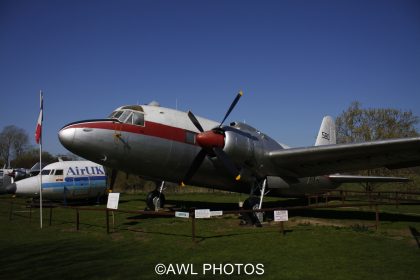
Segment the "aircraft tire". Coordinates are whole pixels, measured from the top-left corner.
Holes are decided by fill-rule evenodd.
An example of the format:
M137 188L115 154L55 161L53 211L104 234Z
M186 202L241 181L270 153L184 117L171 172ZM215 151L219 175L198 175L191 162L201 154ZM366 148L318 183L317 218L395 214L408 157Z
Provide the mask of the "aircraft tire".
M164 194L156 190L153 191L148 193L146 200L147 207L151 210L155 210L155 207L156 199L158 199L160 200L156 203L159 203L159 208L163 208L163 207L165 203L165 198Z
M257 213L244 213L243 217L245 221L249 224L255 225L260 227L261 225L261 223L257 215ZM259 205L259 201L258 198L254 197L250 197L244 201L243 207L245 210L256 209L257 209Z

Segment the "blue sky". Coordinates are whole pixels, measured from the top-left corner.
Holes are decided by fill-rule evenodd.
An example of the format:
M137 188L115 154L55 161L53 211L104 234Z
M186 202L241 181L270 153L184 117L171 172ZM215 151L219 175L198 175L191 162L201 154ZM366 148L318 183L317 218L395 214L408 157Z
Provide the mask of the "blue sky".
M203 1L152 0L148 1L43 1L1 0L0 5L0 128L12 124L25 129L34 143L33 135L39 110L39 89L44 90L44 149L54 154L67 152L58 142L57 131L69 122L106 116L115 108L126 104L147 103L155 99L163 106L186 110L191 109L195 114L219 121L240 88L245 93L229 120L244 120L279 141L292 146L307 146L313 144L323 115L337 116L356 99L366 107L389 107L412 111L420 117L420 1L298 1Z

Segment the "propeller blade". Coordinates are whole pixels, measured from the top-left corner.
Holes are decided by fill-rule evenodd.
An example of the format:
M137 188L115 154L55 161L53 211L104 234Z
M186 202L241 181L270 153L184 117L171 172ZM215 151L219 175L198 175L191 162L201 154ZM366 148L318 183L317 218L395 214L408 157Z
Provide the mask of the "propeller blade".
M188 116L197 129L201 132L204 132L204 130L199 122L195 116L191 111L188 111Z
M222 162L229 172L230 173L234 176L235 176L235 180L239 181L241 177L240 172L236 167L229 157L221 148L215 147L213 150L219 160L222 161Z
M201 149L199 153L197 154L190 167L188 171L184 177L182 182L181 183L182 186L185 186L185 183L188 183L193 176L201 165L205 158L207 154L207 152L205 149Z
M219 127L221 127L224 122L230 114L236 105L243 94L242 90L241 92L240 90L239 92L234 100L230 106L228 110L220 124Z

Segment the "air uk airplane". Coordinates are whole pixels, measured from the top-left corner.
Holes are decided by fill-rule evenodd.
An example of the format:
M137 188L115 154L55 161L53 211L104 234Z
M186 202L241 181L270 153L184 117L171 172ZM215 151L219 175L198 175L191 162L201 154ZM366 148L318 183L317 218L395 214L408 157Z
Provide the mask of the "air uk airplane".
M59 161L45 166L42 170L42 193L43 199L65 201L67 200L97 198L98 199L106 194L107 185L104 167L93 162L87 161ZM40 174L12 183L6 187L7 193L14 194L18 196L33 197L39 197Z
M336 133L333 119L328 116L323 119L315 145L310 147L292 148L277 142L264 133L249 125L241 122L224 123L242 95L241 91L234 100L220 123L195 116L191 111L185 112L162 107L157 104L123 106L118 108L107 118L74 122L63 127L59 132L59 138L63 146L77 155L113 169L111 182L119 170L157 181L167 181L251 194L249 199L243 205L251 208L260 208L264 195L277 196L299 196L310 193L318 193L323 190L336 188L343 182L402 182L408 179L396 177L375 177L342 175L337 173L381 167L398 168L420 165L420 137L350 144L336 144ZM148 194L147 203L150 208L162 207L164 201L163 186Z

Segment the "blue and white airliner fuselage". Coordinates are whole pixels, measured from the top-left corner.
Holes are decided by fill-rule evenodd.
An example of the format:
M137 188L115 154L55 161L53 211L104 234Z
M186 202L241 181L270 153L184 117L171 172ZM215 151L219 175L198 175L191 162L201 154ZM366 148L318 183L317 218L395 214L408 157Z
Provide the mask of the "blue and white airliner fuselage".
M8 193L13 193L18 196L39 197L40 176L42 176L42 195L44 199L56 200L96 198L102 196L106 193L106 174L103 166L89 161L62 161L47 165L42 171L42 175L39 175L18 181L10 185L6 188Z

